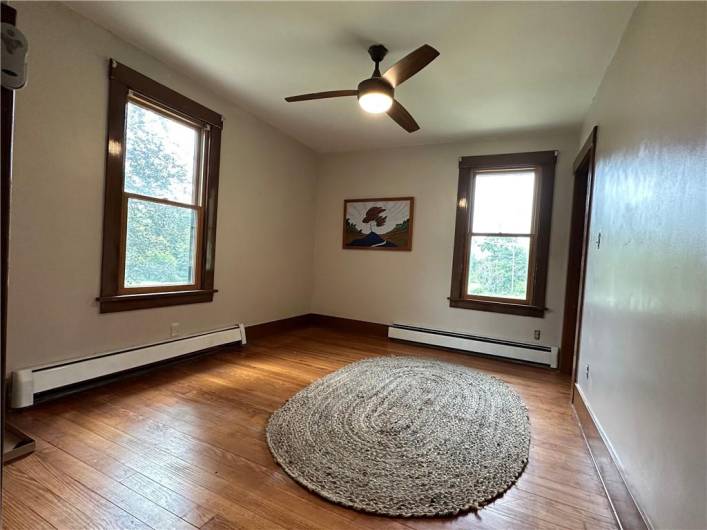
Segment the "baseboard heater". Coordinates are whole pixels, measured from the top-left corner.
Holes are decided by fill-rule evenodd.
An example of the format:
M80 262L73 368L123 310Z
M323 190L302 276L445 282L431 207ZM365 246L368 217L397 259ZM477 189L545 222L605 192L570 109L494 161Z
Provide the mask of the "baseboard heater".
M35 396L41 393L147 366L212 348L232 343L246 344L245 328L242 323L236 326L183 337L133 348L107 352L88 357L14 371L12 375L11 388L11 407L16 408L23 408L34 404Z
M412 326L401 324L394 324L388 328L388 337L390 338L432 345L457 350L508 358L545 365L555 368L557 367L558 347L524 343L447 331Z

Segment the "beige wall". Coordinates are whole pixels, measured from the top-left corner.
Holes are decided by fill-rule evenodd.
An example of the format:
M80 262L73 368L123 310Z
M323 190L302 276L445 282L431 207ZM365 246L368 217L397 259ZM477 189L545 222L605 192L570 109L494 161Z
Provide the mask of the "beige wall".
M643 4L637 9L594 102L580 137L574 130L537 132L458 143L321 156L216 96L197 81L186 78L59 4L17 3L20 22L31 43L29 86L18 93L11 257L8 370L168 338L170 322L179 322L184 334L242 322L250 324L312 312L385 323L401 322L526 341L540 328L544 345L560 343L571 190L571 163L581 142L595 123L600 125L592 237L602 232L601 250L590 246L580 368L590 365L590 378L580 377L580 386L622 464L629 486L657 528L705 528L706 322L705 52L705 4ZM107 94L107 58L114 58L224 114L216 275L217 294L213 303L101 315L94 299L99 290ZM541 319L448 308L459 156L549 149L560 150L555 190L546 317ZM347 198L413 195L416 200L413 252L342 251L341 247L342 202Z
M169 335L170 322L180 322L182 334L217 328L237 321L251 324L313 311L380 322L400 321L520 340L532 340L533 330L542 330L542 344L559 344L570 192L569 167L577 145L575 131L544 132L455 144L317 157L307 148L209 92L195 80L186 79L156 60L59 4L19 3L21 26L31 41L30 82L18 95L12 240L8 370L164 339ZM213 303L101 315L95 301L99 289L107 95L107 60L111 56L224 114L217 248L216 285L219 291ZM449 291L458 155L560 149L553 219L547 317L538 319L449 308L446 299ZM415 241L412 253L343 252L340 248L341 205L346 197L402 194L416 195Z
M541 329L541 344L556 345L560 343L571 195L571 164L577 151L577 131L538 132L459 143L329 155L322 158L317 191L317 219L315 249L315 280L312 307L314 312L383 323L400 322L523 341L533 341L533 330ZM554 198L547 298L548 313L543 319L450 308L447 299L450 289L458 173L458 156L548 150L559 149ZM415 196L413 248L411 252L396 252L345 250L341 248L343 203L344 199L388 196Z
M30 42L29 85L18 93L14 172L9 321L8 370L168 338L170 322L180 322L183 334L216 328L237 322L256 323L308 312L312 285L312 232L316 159L313 152L278 131L211 94L198 80L189 80L59 4L17 3L18 19ZM222 113L225 118L222 146L216 263L216 295L213 303L100 315L95 299L99 291L108 81L106 64L110 56Z
M630 488L656 528L707 528L705 481L707 470L707 448L705 419L707 335L706 221L705 108L706 55L705 4L640 3L595 99L584 128L586 133L595 123L599 125L592 238L602 233L600 250L590 246L581 350L579 384L621 463ZM589 379L582 373L590 365Z

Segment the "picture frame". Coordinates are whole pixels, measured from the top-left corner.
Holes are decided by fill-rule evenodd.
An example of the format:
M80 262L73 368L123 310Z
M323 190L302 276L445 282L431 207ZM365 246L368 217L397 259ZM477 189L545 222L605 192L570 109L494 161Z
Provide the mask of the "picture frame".
M414 211L414 197L390 197L388 198L374 198L348 199L344 201L342 248L354 250L373 250L412 251L412 246Z

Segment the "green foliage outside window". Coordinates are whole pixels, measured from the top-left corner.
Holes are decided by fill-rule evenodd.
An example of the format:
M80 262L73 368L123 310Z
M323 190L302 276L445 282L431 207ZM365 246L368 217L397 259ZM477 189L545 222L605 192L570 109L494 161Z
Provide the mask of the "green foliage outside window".
M196 215L193 209L130 198L128 206L125 269L125 287L134 287L153 285L188 284L193 283L193 267L195 248ZM157 198L166 198L172 200L190 195L193 188L193 168L179 151L182 145L172 139L173 122L156 113L135 105L129 105L127 120L125 175L125 191Z
M192 259L193 251L193 227L195 223L194 210L138 200L129 199L126 250L125 285L131 287L150 285L188 284L193 283Z
M526 299L529 255L529 237L500 237L474 236L471 243L469 265L468 294L473 295L520 299Z

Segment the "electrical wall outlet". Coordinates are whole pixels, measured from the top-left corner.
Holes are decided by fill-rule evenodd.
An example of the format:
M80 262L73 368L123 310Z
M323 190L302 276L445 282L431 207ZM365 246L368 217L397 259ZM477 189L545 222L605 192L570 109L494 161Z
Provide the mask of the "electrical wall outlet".
M540 340L541 336L541 330L537 329L535 330L534 331L534 339L536 340Z
M179 336L179 330L180 324L176 322L170 324L170 337L175 337Z

